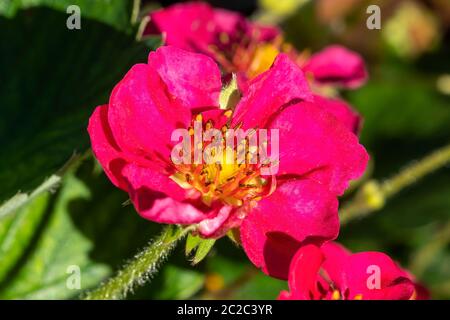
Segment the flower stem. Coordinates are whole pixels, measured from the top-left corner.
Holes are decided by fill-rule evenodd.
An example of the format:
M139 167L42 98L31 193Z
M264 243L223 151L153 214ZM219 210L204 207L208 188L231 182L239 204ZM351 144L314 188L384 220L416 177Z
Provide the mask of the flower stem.
M363 185L353 199L340 209L341 224L344 224L356 218L363 217L384 207L386 200L392 197L405 188L413 184L422 178L431 173L450 163L450 145L446 145L420 160L410 165L392 177L382 182L374 180L370 180Z
M135 287L142 285L154 276L162 262L166 259L168 255L175 247L178 241L182 239L190 230L187 228L183 229L177 226L170 225L165 227L161 235L149 244L144 250L139 253L114 276L103 283L97 288L87 293L83 298L88 300L124 299L130 291L131 293Z
M131 22L133 25L137 23L139 17L141 2L141 0L133 0L133 4L131 18Z

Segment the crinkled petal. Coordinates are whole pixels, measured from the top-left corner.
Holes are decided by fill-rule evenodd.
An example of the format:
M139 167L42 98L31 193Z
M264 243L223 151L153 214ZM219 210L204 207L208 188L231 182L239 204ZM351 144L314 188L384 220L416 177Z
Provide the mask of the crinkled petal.
M205 3L191 3L177 4L155 11L150 14L150 23L143 34L150 34L163 33L165 40L165 44L176 46L183 49L192 51L203 52L208 50L208 45L214 42L216 28L214 22L214 13L211 7Z
M218 107L219 103L219 96L221 88L221 76L219 68L214 60L204 55L190 52L171 46L167 46L150 53L149 58L149 66L157 72L166 86L168 91L171 95L172 99L179 100L184 107L191 109L209 107Z
M291 103L306 100L312 100L312 95L307 82L301 69L284 54L279 54L271 68L251 81L241 100L236 107L232 122L232 125L236 125L242 122L244 129L250 129L263 128L269 119L279 110Z
M321 294L320 293L317 286L318 282L318 274L324 260L324 256L319 247L313 244L309 244L301 247L294 256L290 265L289 272L289 286L292 299L301 300L319 299Z
M145 64L138 64L133 66L121 82L115 87L111 96L108 111L108 122L115 140L123 152L128 152L155 160L160 159L169 160L171 149L171 134L176 127L187 127L192 118L190 110L172 101L167 93L165 84L154 70Z
M160 223L183 224L188 224L197 223L208 217L209 209L201 206L197 200L199 195L191 189L187 190L183 189L166 175L155 170L138 166L134 164L128 164L121 170L128 183L128 190L131 200L139 214L143 217L149 220Z
M272 195L258 202L257 206L250 212L241 225L241 238L243 246L250 260L258 267L271 276L286 279L288 274L288 268L292 258L299 246L300 242L307 240L319 243L336 238L339 230L339 221L337 212L338 204L337 197L324 186L309 180L293 180L280 185Z
M350 88L355 88L360 86L367 80L367 72L365 66L364 61L360 55L341 46L337 45L333 45L328 47L321 51L313 55L303 68L305 72L309 72L312 73L316 81L321 83L328 84L326 83L338 84Z
M231 213L234 209L230 206L221 206L216 212L213 217L204 220L198 224L198 230L201 235L206 238L218 236L218 231L222 228L229 218Z
M314 98L314 102L336 117L340 122L344 124L347 129L356 134L359 134L362 122L362 118L349 104L342 100L338 99L327 98L320 96L316 95Z
M123 177L121 172L123 163L125 163L124 156L114 140L107 121L107 113L108 105L104 105L96 108L91 116L89 120L88 131L90 137L92 149L95 156L102 166L106 174L114 185L126 191L127 189L127 184Z
M391 258L384 254L379 252L361 252L350 256L342 274L345 289L348 293L348 299L353 299L358 295L362 295L362 299L367 300L408 300L413 295L414 289L414 283L407 277L405 273ZM378 275L380 276L380 283L375 280Z
M350 180L358 178L362 175L366 167L369 157L363 146L359 144L357 136L351 132L333 116L319 106L311 103L303 102L287 108L277 115L269 125L269 129L279 129L279 162L278 175L294 175L306 177L326 186L332 191L341 195L348 186Z
M323 265L323 269L327 274L329 278L335 285L339 289L343 287L342 278L342 274L346 265L348 260L352 253L341 245L335 242L326 242L321 248L325 258Z

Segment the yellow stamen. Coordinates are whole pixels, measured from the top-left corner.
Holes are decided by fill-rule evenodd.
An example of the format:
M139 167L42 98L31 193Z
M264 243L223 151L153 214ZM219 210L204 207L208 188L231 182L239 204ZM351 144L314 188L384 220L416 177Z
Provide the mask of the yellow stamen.
M253 58L248 70L247 75L252 78L262 73L270 68L276 57L280 52L276 46L272 44L268 43L268 44L261 45L256 48Z
M249 205L260 199L272 190L275 183L274 179L267 180L260 175L261 164L257 164L250 161L253 157L257 155L257 149L250 147L248 141L241 145L240 151L236 150L226 145L226 138L222 142L222 147L215 145L211 145L212 142L196 142L196 145L191 145L195 148L210 160L203 163L183 164L175 165L177 172L171 176L172 180L183 188L200 192L200 197L203 203L210 206L216 201L220 201L231 206L240 207L245 205ZM214 122L209 120L201 126L202 130L208 130L214 127ZM226 125L221 128L222 132L226 137L229 132L229 127ZM202 114L197 114L192 121L203 121ZM245 155L243 163L238 163L239 152ZM189 127L189 134L194 135L192 127ZM208 154L204 155L206 149Z
M331 297L332 300L340 300L341 296L339 291L338 290L334 290Z

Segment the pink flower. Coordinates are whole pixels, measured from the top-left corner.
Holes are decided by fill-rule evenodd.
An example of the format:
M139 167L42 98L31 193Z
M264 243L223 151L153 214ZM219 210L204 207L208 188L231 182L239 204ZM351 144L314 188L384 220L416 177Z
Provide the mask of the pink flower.
M364 62L360 55L347 49L344 47L337 45L332 45L317 53L311 56L302 69L307 73L311 73L317 82L323 84L335 84L350 88L356 88L362 85L367 79L367 73Z
M367 72L362 58L358 54L338 45L330 46L308 58L306 54L300 54L290 45L284 42L281 32L278 28L270 26L264 26L251 22L237 12L229 11L224 9L212 8L209 4L201 2L188 2L174 5L155 11L150 14L151 23L147 27L145 34L163 34L165 38L165 44L179 47L186 50L207 54L219 62L226 72L239 72L246 76L243 79L251 79L269 68L278 54L282 52L287 54L300 65L304 67L304 71L310 73L318 84L331 84L351 88L356 88L363 84L367 78Z
M358 135L362 125L362 117L346 102L338 98L328 98L318 95L314 95L314 100L316 104L320 105L324 109L335 116L339 120L351 131Z
M312 95L302 72L286 55L280 54L270 69L251 81L247 90L234 109L223 110L219 108L219 94L222 86L219 68L210 57L168 46L150 53L148 63L135 65L115 87L107 105L97 107L90 119L88 128L94 153L112 183L127 192L138 213L146 219L160 223L194 225L203 237L220 237L231 228L240 228L243 246L251 260L266 272L279 277L286 277L290 260L300 243L307 240L320 244L337 236L339 228L337 196L342 194L351 180L362 175L369 157L355 134ZM170 138L175 129L184 128L191 130L194 121L201 122L202 128L217 128L226 133L233 128L251 129L262 128L279 130L279 157L276 175L262 174L263 164L174 164L171 153L175 144Z
M250 43L271 41L277 37L279 33L278 29L274 27L264 26L254 23L249 22L245 17L236 12L217 8L212 8L209 4L202 2L188 2L175 4L163 9L155 11L150 14L150 22L144 34L158 34L162 33L165 39L165 44L175 46L187 50L206 54L216 59L225 62L236 48L236 46L248 46Z
M290 292L284 291L280 293L279 299L300 300L362 300L392 300L427 299L426 289L415 283L413 277L403 270L385 254L378 252L364 252L353 254L337 243L330 242L325 244L320 248L313 244L304 245L299 249L292 260L289 271L289 286Z
M166 45L172 45L189 51L207 54L218 62L225 73L237 73L239 86L242 91L248 90L249 80L269 69L278 54L282 52L286 54L306 71L316 92L321 92L320 85L332 85L350 88L355 88L363 84L367 78L367 72L362 58L358 54L338 45L330 46L309 58L307 53L300 54L290 45L283 42L282 34L276 27L264 26L251 22L238 13L222 9L212 8L209 4L201 2L189 2L175 4L166 8L150 13L151 22L146 30L146 34L164 34ZM353 132L358 133L361 126L361 117L344 101L331 99L328 103L324 98L319 98L322 104L327 104L329 111L343 119L346 125L353 128Z

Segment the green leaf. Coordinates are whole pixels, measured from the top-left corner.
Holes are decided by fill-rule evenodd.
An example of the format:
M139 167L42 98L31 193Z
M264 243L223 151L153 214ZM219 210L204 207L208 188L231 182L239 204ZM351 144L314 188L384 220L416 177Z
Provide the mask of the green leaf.
M245 299L258 300L272 300L276 298L282 290L287 290L287 282L277 279L268 276L259 272L256 274L241 286L231 298L234 299L240 299L247 300Z
M20 192L8 200L0 206L0 219L14 212L18 209L38 196L42 193L46 191L50 191L54 188L60 183L61 177L57 175L52 175L47 179L39 186L30 193L29 194Z
M200 242L200 243L198 247L192 260L192 264L195 265L199 263L206 257L213 247L215 243L216 239L205 239Z
M204 239L200 237L189 234L186 241L185 253L187 257L188 256L193 254L192 260L192 264L195 265L201 262L207 255L213 247L215 243L216 239Z
M110 268L105 264L91 263L88 253L93 244L75 228L69 213L71 202L77 199L88 199L90 195L89 189L79 180L69 174L60 193L54 201L50 201L49 193L44 193L38 197L16 214L10 216L2 222L0 244L2 260L0 267L0 298L5 299L34 299L69 298L79 294L80 290L72 289L65 284L69 276L68 271L70 266L78 266L81 271L81 290L97 283L110 272Z
M272 278L264 274L249 263L248 258L243 251L230 243L230 241L224 239L218 241L218 247L217 254L209 256L206 260L206 267L207 273L219 276L223 281L223 288L218 292L211 292L205 296L212 298L227 299L275 299L282 290L287 290L287 282Z
M0 61L1 79L5 79L0 87L0 103L2 114L0 121L0 142L2 146L2 157L0 157L0 204L16 195L16 198L0 209L0 213L10 212L26 202L32 194L34 198L39 194L32 191L59 170L76 153L83 153L89 148L89 141L86 129L89 116L97 105L107 103L111 90L133 64L145 61L149 50L145 45L136 43L133 38L103 23L87 18L92 9L92 16L100 15L101 8L105 9L104 14L108 15L110 11L122 11L124 1L112 1L109 10L105 8L105 1L85 1L93 4L85 7L81 30L67 30L66 25L67 13L46 8L36 8L17 12L11 19L0 16L0 51L3 57ZM94 3L104 3L97 8ZM50 188L41 188L44 192ZM26 1L30 4L38 2Z
M154 298L159 299L187 299L191 297L199 291L203 287L205 278L203 274L200 272L173 265L166 265L161 271L162 274L158 277L161 277L163 282L161 290L155 294Z
M113 187L103 173L95 172L93 159L84 161L74 174L71 169L63 179L61 187L55 195L45 192L31 201L18 211L0 220L0 299L61 299L78 297L80 293L95 286L119 268L156 234L160 233L160 226L149 222L138 216L132 206L125 207L121 205L126 197L126 193ZM81 271L81 290L71 290L66 287L66 283L71 275L69 266L77 265ZM162 241L168 241L173 236L170 232Z
M129 29L131 15L132 1L126 0L42 0L3 0L0 4L0 15L2 14L8 17L14 16L19 10L41 6L45 6L62 12L66 14L66 18L70 16L66 13L67 8L72 5L77 5L80 9L83 29L83 22L85 18L96 20L110 25L122 30Z
M186 240L185 251L186 256L190 255L198 246L200 243L202 239L201 237L195 236L190 233L189 233Z
M10 216L3 220L0 226L0 282L11 269L20 257L24 249L30 242L41 220L45 214L49 199L49 193L44 193L18 212L14 216Z

